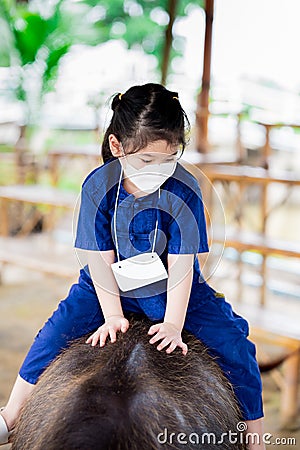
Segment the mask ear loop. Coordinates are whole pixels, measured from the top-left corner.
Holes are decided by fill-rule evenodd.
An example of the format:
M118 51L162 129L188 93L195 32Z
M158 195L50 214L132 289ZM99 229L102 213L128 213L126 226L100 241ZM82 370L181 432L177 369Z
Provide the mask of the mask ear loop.
M116 248L118 262L120 262L119 246L118 244L116 226L116 216L118 203L119 197L120 187L122 179L123 173L122 167L121 166L120 176L119 180L117 193L115 205L114 212L114 233Z
M118 241L117 236L116 225L117 209L119 197L120 187L122 179L123 174L123 170L121 166L120 179L119 177L118 187L115 204L114 211L114 233L116 248L118 262L120 262L120 258ZM156 219L156 223L152 248L151 253L154 253L157 236L158 226L158 219ZM158 197L160 200L161 191L159 187L158 193Z
M154 253L155 246L156 242L158 227L158 219L156 219L156 223L154 236L152 248L152 253ZM158 194L158 199L160 199L160 189L159 187Z

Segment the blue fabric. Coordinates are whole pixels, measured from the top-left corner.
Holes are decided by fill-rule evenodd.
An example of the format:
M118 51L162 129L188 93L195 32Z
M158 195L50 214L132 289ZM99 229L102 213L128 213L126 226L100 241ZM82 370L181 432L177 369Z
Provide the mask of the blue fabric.
M157 217L159 230L155 249L167 268L167 253L195 253L208 251L205 221L201 193L197 182L193 176L178 164L173 176L162 185L160 200L157 192L138 199L127 193L121 183L116 225L121 258L125 258L151 250L154 229ZM197 258L195 256L192 288L184 327L205 344L233 385L245 420L252 420L263 417L262 392L261 380L255 353L255 345L247 339L249 330L247 321L233 311L229 303L203 280ZM20 376L33 385L47 366L70 341L96 329L104 322L103 316L87 265L80 272L79 282L72 286L66 299L60 302L57 309L39 332L20 370ZM113 217L117 185L120 174L120 165L118 160L113 160L92 171L83 184L75 247L88 250L115 250L115 241L113 233ZM163 321L167 299L166 288L166 280L125 293L120 293L121 302L125 314L130 311L144 314L153 321Z
M118 239L121 256L127 258L141 252L150 251L155 227L156 219L158 219L158 238L155 250L166 260L167 253L193 253L208 252L208 248L203 203L200 189L197 181L179 162L174 173L161 187L161 197L158 199L158 191L140 198L136 198L125 190L121 182L116 222ZM113 229L113 217L118 185L121 171L121 166L118 160L112 159L93 171L83 183L81 195L81 203L75 242L75 247L88 250L104 250L115 249L115 243Z
M92 332L105 322L94 287L90 282L84 270L81 270L78 283L72 285L67 297L59 303L58 307L52 315L37 334L33 343L23 363L19 372L21 377L30 383L35 384L42 373L54 358L59 354L62 349L66 348L71 341L82 336L87 333ZM123 300L122 305L124 313L127 311L141 313L140 308L133 302L127 300L126 304Z
M208 293L200 299L197 308L192 311L188 308L184 328L193 334L206 345L210 354L215 357L217 362L232 385L240 405L244 420L253 420L263 417L262 386L258 364L256 358L256 347L247 337L249 333L249 328L248 323L245 319L234 312L231 306L225 299L224 295L216 291L206 284Z

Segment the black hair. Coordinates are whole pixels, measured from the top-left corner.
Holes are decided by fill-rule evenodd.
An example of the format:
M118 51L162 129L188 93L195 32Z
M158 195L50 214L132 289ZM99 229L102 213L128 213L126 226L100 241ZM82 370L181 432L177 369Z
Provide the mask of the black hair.
M113 97L111 106L113 111L113 115L110 123L105 133L102 145L102 157L104 162L113 157L109 145L109 135L113 133L122 144L127 153L134 153L145 147L150 143L159 140L165 140L171 145L177 145L181 147L182 153L186 145L186 133L191 128L186 113L182 108L178 97L178 93L170 91L160 84L149 83L147 84L134 86L128 89L124 94L118 93Z

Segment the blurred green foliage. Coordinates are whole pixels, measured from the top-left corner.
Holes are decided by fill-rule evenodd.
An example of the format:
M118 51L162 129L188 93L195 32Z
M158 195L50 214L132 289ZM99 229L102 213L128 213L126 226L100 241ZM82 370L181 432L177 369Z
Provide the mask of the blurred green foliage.
M161 69L162 58L165 41L165 32L169 19L168 9L169 7L169 0L129 0L125 1L117 0L82 0L80 3L88 5L91 8L90 13L94 20L93 26L98 30L100 36L105 35L105 39L124 39L129 49L137 46L141 47L146 54L150 54L155 56L157 60L157 68ZM192 8L204 8L204 0L177 0L176 5L176 17L179 18L186 16L191 12ZM171 59L175 56L182 54L183 42L179 43L182 38L175 35L177 44L172 46Z
M0 0L0 66L13 67L14 69L10 85L11 91L17 99L23 101L27 108L27 123L31 122L31 113L42 100L43 94L53 89L60 61L73 44L97 45L112 39L123 40L129 48L140 47L145 53L154 55L157 60L157 68L160 69L165 39L165 32L169 19L168 11L169 0L54 0L49 1L39 0L18 1L14 0ZM182 17L189 14L191 8L203 7L204 0L177 0L176 17ZM185 44L179 36L174 36L170 59L177 55L181 55ZM35 102L34 108L31 102Z

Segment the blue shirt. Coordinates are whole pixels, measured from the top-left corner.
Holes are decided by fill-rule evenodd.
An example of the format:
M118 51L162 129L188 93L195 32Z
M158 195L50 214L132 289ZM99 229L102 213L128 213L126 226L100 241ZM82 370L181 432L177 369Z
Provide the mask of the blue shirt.
M200 187L195 177L178 162L174 174L164 182L160 189L160 199L157 191L139 198L127 192L121 182L116 215L116 229L120 255L121 259L130 257L142 252L149 252L152 248L156 220L158 220L158 230L155 248L167 270L167 253L180 254L195 254L208 251L205 217ZM98 251L112 250L116 251L116 245L114 233L114 212L121 169L119 160L113 158L91 172L84 181L82 186L80 207L75 242L75 248ZM136 299L145 312L154 319L165 307L166 299L167 279L156 283L124 293L120 292L121 298ZM196 305L198 296L206 294L203 290L212 290L202 279L198 260L195 256L194 263L194 272L189 309ZM85 266L85 273L89 276L89 269Z

